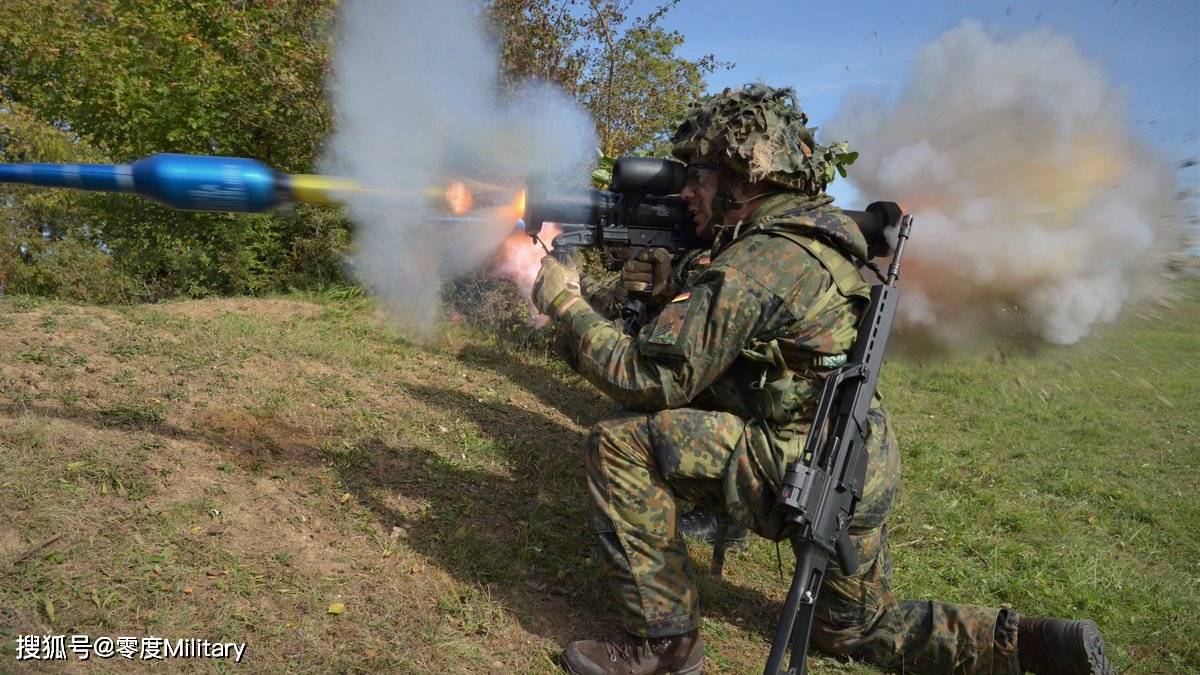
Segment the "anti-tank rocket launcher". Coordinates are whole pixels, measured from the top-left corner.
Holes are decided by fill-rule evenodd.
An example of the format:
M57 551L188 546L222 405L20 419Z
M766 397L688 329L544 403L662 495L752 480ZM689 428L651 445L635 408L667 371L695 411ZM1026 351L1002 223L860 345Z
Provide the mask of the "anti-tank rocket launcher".
M545 223L556 223L563 231L553 239L553 249L559 255L583 247L660 247L676 252L707 248L710 242L696 235L694 222L683 199L679 195L686 181L686 166L673 160L643 157L624 157L615 161L608 190L588 189L551 189L533 182L528 188L523 221L524 232L536 238ZM873 202L864 211L844 210L858 225L867 240L869 258L887 254L891 249L883 233L885 228L897 228L902 212L895 202Z
M534 183L528 188L523 221L524 231L540 243L538 236L546 222L558 224L563 231L553 239L552 255L564 261L577 249L585 247L663 248L675 253L708 248L712 243L695 234L695 225L685 202L679 195L686 183L686 166L674 160L643 157L624 157L615 161L608 190L588 189L551 189ZM887 254L891 248L884 235L884 229L898 227L903 212L895 202L873 202L863 211L843 210L858 225L868 243L868 255L872 258ZM623 311L627 332L632 332L644 322L645 298L631 293L631 301Z
M524 231L536 240L545 222L557 223L563 231L553 239L553 253L560 258L582 247L656 247L678 252L704 248L708 243L694 234L694 225L686 204L678 195L687 176L683 164L669 160L641 157L622 157L614 163L609 189L552 189L533 181L528 188L523 223Z

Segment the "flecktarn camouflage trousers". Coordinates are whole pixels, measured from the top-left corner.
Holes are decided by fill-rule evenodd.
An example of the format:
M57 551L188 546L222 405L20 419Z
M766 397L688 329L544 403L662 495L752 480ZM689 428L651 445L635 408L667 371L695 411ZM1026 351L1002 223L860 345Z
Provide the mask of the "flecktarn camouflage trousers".
M686 547L677 532L676 500L684 500L741 521L768 538L779 537L773 494L763 483L763 469L755 466L750 446L766 446L763 431L732 414L677 408L653 414L629 414L599 423L589 438L587 462L591 524L607 562L625 628L638 636L657 637L687 632L699 625L699 602ZM884 411L871 410L867 482L850 531L862 562L855 574L847 575L832 561L819 594L812 637L814 645L828 654L848 656L884 669L918 673L1018 673L1015 611L949 604L933 601L897 600L892 593L886 519L900 488L899 453Z

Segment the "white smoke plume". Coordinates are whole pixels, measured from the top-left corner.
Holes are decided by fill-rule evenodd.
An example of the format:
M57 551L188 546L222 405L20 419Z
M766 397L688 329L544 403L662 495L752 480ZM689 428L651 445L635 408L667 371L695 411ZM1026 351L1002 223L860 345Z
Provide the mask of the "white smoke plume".
M322 170L348 176L384 193L351 199L350 212L356 224L356 250L352 264L357 276L405 326L418 332L428 332L437 318L443 281L468 272L487 260L513 230L517 216L509 205L528 175L587 177L595 153L594 126L573 100L547 83L530 83L507 101L499 97L497 51L486 35L479 6L466 0L348 0L342 4L331 86L336 112L336 128ZM453 181L464 181L479 207L495 199L495 208L476 208L468 215L483 222L446 223L442 194Z
M968 20L945 34L920 52L911 78L893 105L863 95L851 100L825 130L833 137L846 139L861 155L850 176L868 198L899 201L916 222L905 255L901 320L924 327L942 345L964 346L1036 336L1051 343L1074 344L1098 326L1116 320L1122 306L1156 294L1168 250L1180 244L1181 216L1169 168L1134 139L1122 114L1126 102L1098 67L1086 59L1069 39L1044 29L1004 40L988 34L979 23Z

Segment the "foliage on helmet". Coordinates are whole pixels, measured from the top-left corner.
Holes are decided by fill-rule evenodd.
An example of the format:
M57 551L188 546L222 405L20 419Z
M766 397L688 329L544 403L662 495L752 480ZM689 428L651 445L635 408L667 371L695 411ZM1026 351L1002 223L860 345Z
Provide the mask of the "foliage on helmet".
M845 141L821 147L813 139L816 128L807 126L808 117L797 105L794 91L790 88L776 89L763 84L749 84L738 90L727 89L695 105L672 137L672 154L679 159L690 162L696 155L734 169L752 181L766 180L786 188L812 194L821 193L836 175L846 176L845 168L857 159L859 153L850 151Z

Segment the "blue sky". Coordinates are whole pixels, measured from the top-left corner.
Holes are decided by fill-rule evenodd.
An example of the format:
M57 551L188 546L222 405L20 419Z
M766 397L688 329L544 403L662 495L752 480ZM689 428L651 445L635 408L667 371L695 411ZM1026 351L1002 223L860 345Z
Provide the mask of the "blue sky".
M904 84L917 50L969 17L980 21L989 31L1008 36L1044 26L1072 37L1083 53L1102 67L1128 102L1128 117L1138 135L1176 166L1187 159L1200 159L1200 0L1047 0L1043 2L957 0L953 2L864 0L836 2L803 2L799 0L685 0L664 19L664 25L683 34L687 40L679 52L693 59L709 52L736 65L709 76L712 90L759 80L775 86L794 86L808 115L818 126L837 112L846 94L865 89L892 95ZM1200 189L1200 166L1176 169L1180 184ZM662 3L658 0L635 0L631 13L642 14ZM854 194L843 187L834 193L852 207Z

